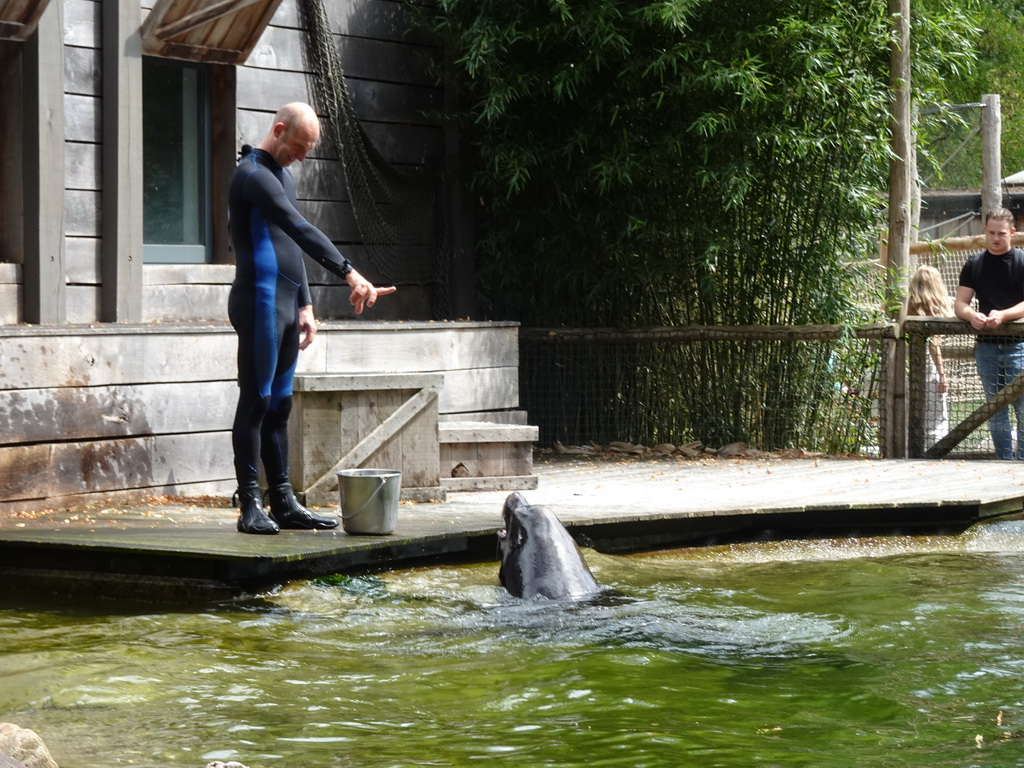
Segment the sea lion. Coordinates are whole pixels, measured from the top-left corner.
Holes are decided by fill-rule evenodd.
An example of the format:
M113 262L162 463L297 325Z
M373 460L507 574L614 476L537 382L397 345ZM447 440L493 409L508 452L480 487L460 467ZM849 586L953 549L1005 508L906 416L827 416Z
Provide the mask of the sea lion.
M505 529L498 531L498 546L501 562L498 580L512 596L527 598L538 596L554 599L575 599L599 592L601 588L593 576L576 543L562 524L548 508L529 504L519 492L508 495L502 510Z

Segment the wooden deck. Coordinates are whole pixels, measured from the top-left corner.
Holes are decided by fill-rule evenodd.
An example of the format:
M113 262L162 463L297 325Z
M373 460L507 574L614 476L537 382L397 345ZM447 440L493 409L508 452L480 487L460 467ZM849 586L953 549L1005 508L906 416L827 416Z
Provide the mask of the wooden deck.
M531 503L548 505L584 545L612 553L736 538L958 531L983 520L1024 514L1024 462L822 459L765 459L689 461L538 460L539 488L523 493ZM341 532L286 531L275 537L246 536L236 533L232 508L161 502L142 505L0 518L0 570L5 590L80 591L154 599L203 596L266 588L286 581L329 573L410 566L433 560L494 559L504 491L451 493L446 503L402 505L397 532L390 536L351 536Z

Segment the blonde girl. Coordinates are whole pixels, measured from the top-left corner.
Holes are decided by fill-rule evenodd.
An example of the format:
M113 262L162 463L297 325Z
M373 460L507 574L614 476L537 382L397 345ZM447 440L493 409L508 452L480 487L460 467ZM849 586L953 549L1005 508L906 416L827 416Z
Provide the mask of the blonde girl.
M925 429L926 449L948 433L947 381L941 351L941 337L931 336L928 343L929 355L927 359L925 385ZM928 265L920 265L912 275L908 285L907 316L947 317L953 315L952 304L947 290L937 269Z

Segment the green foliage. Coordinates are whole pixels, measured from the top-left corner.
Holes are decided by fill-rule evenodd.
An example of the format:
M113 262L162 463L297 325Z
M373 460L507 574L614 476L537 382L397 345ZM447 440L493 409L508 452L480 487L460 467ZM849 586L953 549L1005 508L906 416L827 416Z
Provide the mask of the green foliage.
M527 326L768 325L851 324L878 319L881 307L871 264L876 255L888 169L888 75L890 24L883 0L589 0L440 0L429 24L451 56L447 76L458 87L462 108L457 118L474 155L473 189L483 205L477 251L482 299L493 317L519 320ZM787 366L787 383L778 381L779 360L738 351L727 369L745 372L751 399L707 396L704 404L647 396L643 405L669 421L683 411L697 437L727 432L732 419L750 423L752 403L778 384L786 423L771 427L771 440L795 439L796 424L834 393L832 383L814 384L823 365ZM933 80L970 63L963 37L933 21L926 15L935 43L922 58ZM621 401L629 386L616 376L594 400ZM719 361L707 358L694 374L719 387Z
M1024 69L1024 46L1019 31L1024 23L1024 3L1019 0L957 0L951 7L948 0L915 0L923 22L915 26L915 79L922 87L920 102L925 105L933 102L959 104L978 102L984 94L1000 94L1002 116L1002 165L1005 175L1024 170L1024 92L1020 85L1020 74ZM933 173L933 186L977 188L981 179L980 139L949 162L947 155L965 139L966 131L961 125L977 125L981 115L976 111L923 117L920 138L923 158L935 164L947 163L940 173ZM924 56L935 49L942 52L936 67L929 69L924 64L930 60Z
M915 15L912 30L915 102L918 108L916 145L919 176L924 187L977 188L981 180L981 141L977 131L980 126L981 109L961 105L976 104L987 90L977 90L978 46L981 29L975 0L966 0L951 6L947 0L917 0L913 5Z
M462 118L478 159L473 183L486 209L478 252L483 269L482 293L495 316L516 318L530 324L629 325L666 322L713 324L844 322L862 316L851 298L859 293L866 275L855 266L874 253L879 198L887 164L886 111L887 19L878 0L749 3L682 0L643 3L609 0L586 3L443 0L435 25L455 54L454 66L465 108Z

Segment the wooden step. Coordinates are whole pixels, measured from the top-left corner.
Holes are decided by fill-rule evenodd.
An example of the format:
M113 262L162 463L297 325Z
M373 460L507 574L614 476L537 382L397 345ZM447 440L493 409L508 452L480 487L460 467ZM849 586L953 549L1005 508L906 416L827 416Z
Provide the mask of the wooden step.
M443 444L450 443L498 443L535 442L539 436L539 428L535 426L479 421L439 421L438 426L439 442Z
M530 425L476 421L445 421L438 423L441 483L444 488L451 491L490 490L529 490L537 487L537 477L533 473L532 452L534 443L539 437L539 428Z

